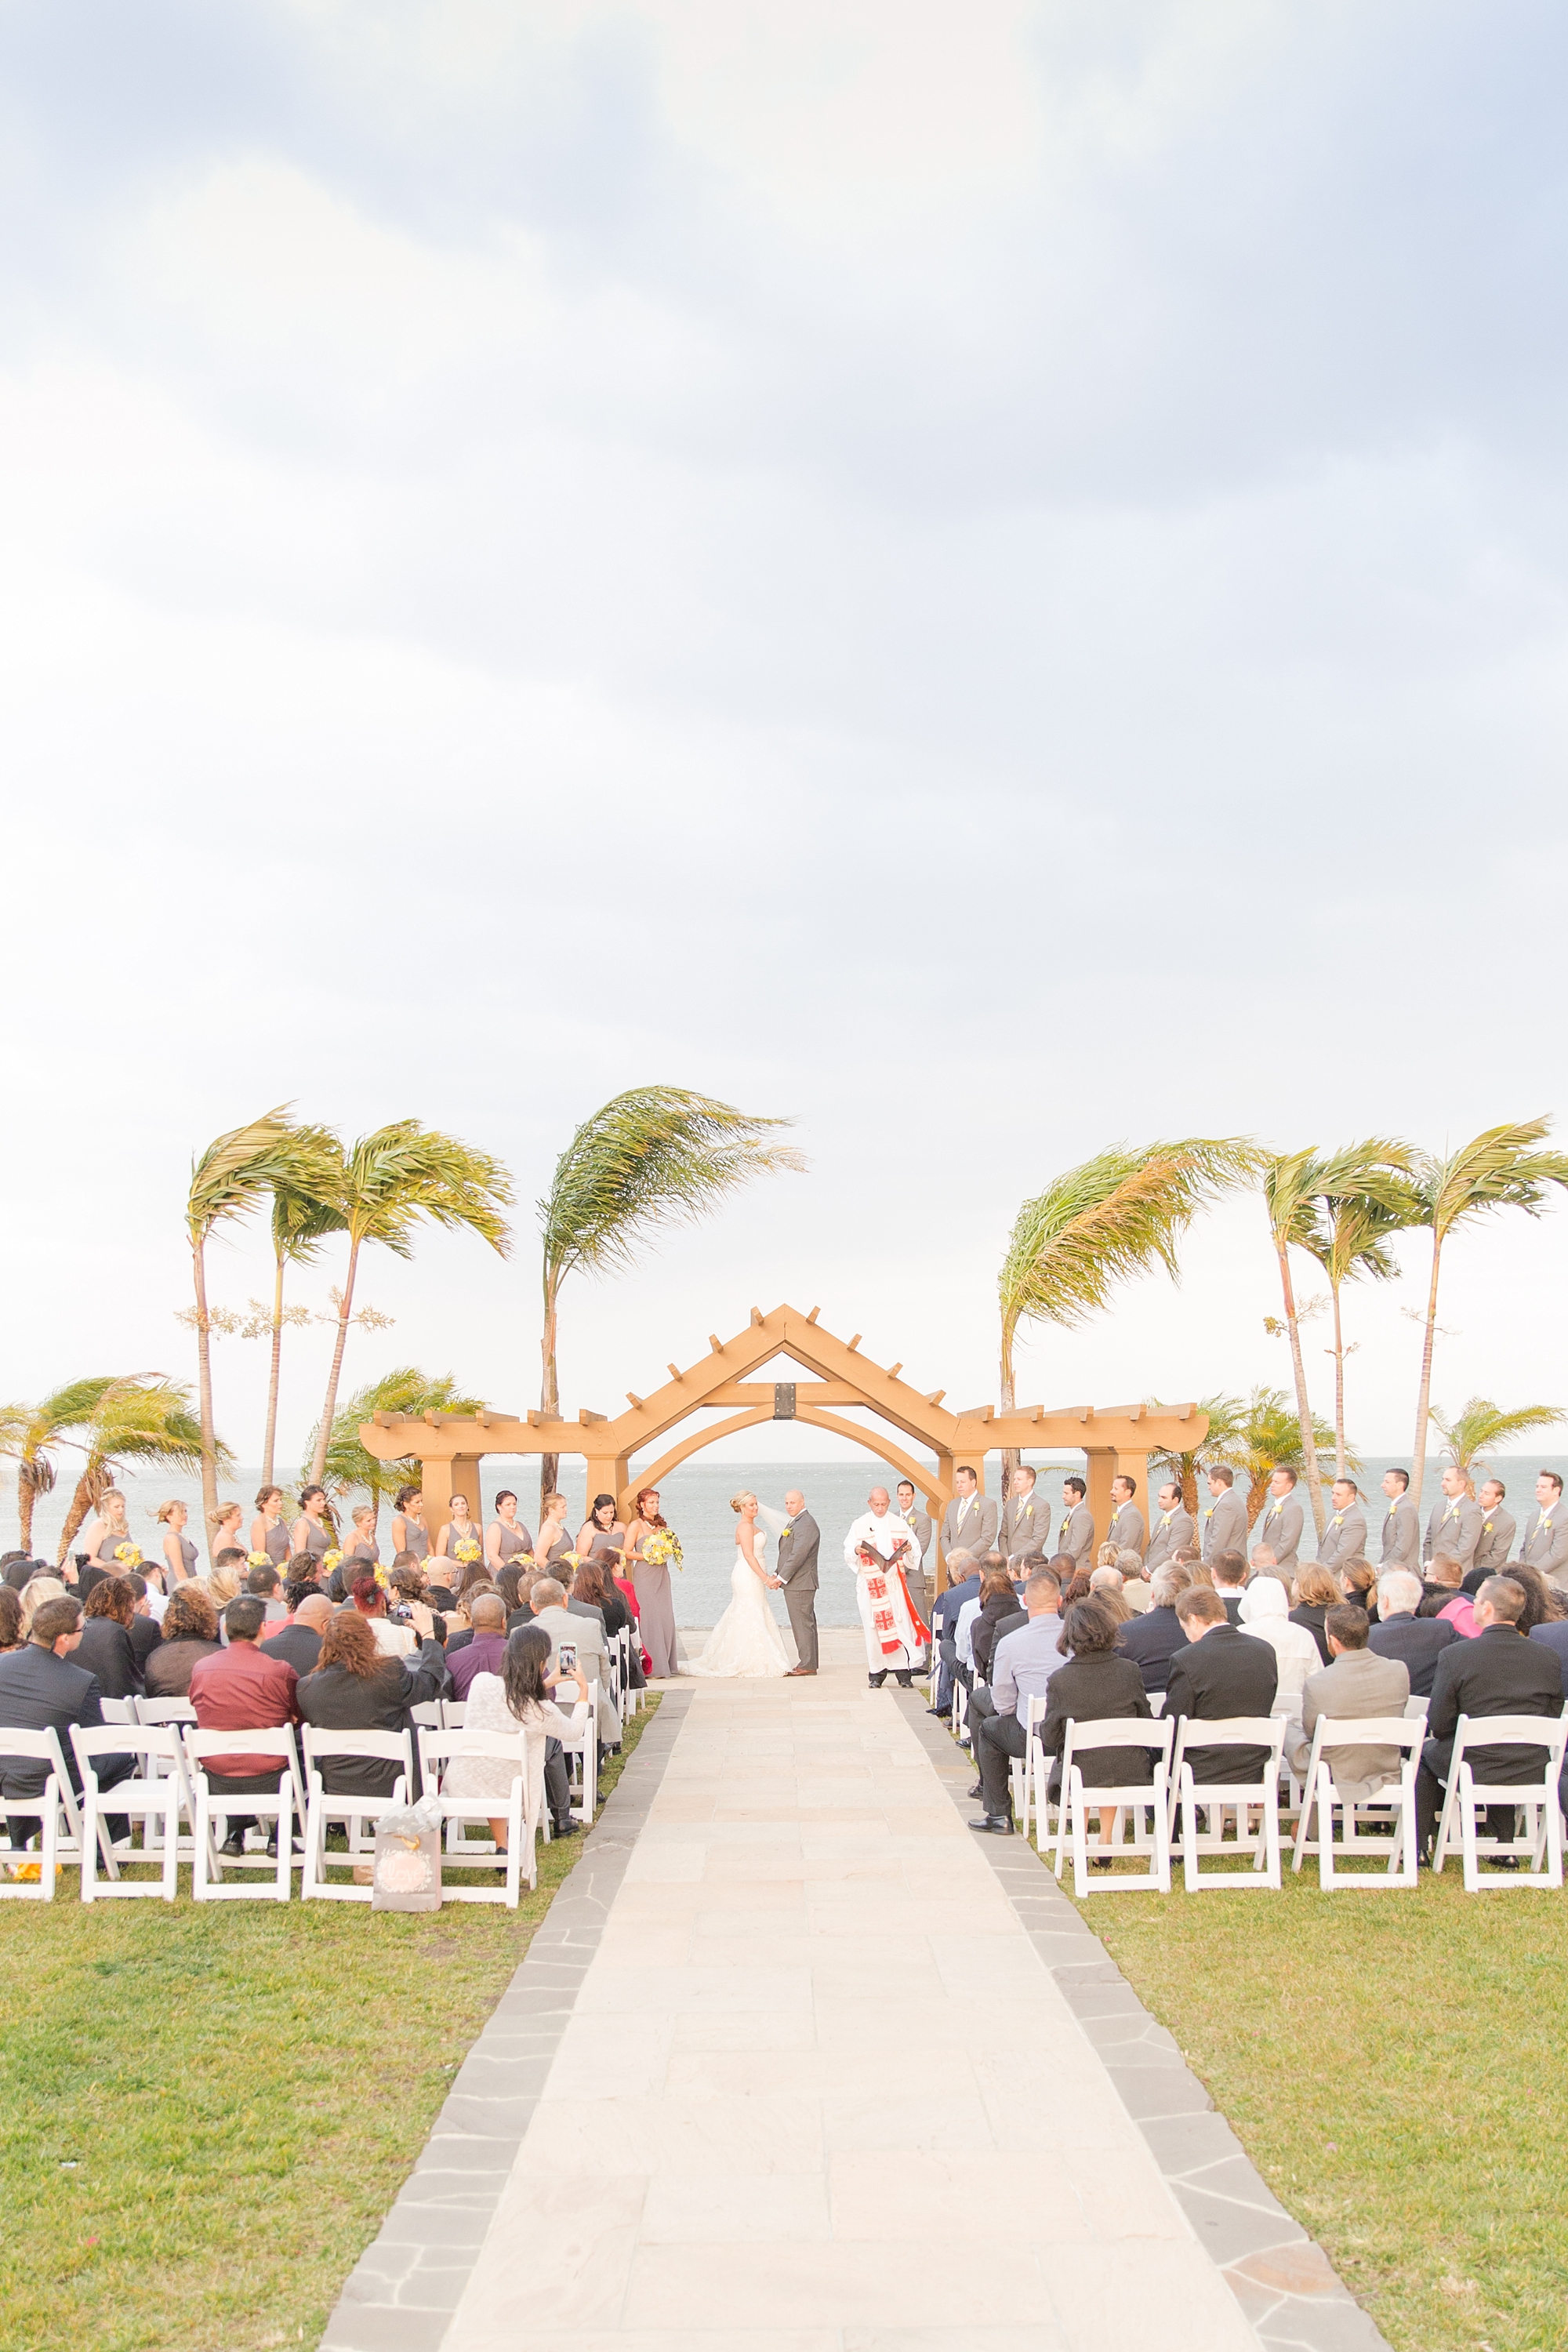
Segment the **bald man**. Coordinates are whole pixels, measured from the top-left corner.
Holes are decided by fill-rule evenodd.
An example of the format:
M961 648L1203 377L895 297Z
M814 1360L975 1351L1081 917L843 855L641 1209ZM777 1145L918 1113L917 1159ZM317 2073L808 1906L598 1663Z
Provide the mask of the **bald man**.
M335 1612L326 1595L316 1591L304 1598L288 1623L258 1647L261 1655L280 1660L293 1667L299 1678L315 1671L324 1633Z

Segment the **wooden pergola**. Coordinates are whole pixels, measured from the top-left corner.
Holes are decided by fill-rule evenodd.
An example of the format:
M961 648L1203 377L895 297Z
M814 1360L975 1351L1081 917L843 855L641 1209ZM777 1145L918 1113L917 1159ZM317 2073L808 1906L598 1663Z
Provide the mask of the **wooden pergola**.
M1194 1452L1207 1433L1207 1418L1196 1405L1021 1407L1005 1415L987 1403L956 1412L944 1409L945 1391L918 1392L901 1380L902 1364L883 1367L859 1352L859 1334L845 1341L820 1326L815 1306L807 1314L782 1305L766 1315L753 1307L747 1328L727 1340L711 1334L709 1356L684 1370L668 1364L669 1380L647 1399L627 1391L627 1410L614 1417L583 1407L574 1420L486 1410L473 1415L378 1413L359 1431L366 1450L382 1462L415 1457L421 1465L426 1523L432 1535L447 1520L449 1494L461 1491L482 1517L479 1466L484 1455L577 1454L584 1460L587 1495L612 1491L625 1513L637 1487L658 1484L679 1465L718 1440L768 1421L793 1420L831 1432L867 1448L924 1495L932 1517L940 1518L952 1495L955 1466L972 1465L984 1489L986 1453L1007 1448L1079 1451L1086 1456L1089 1504L1099 1527L1109 1522L1112 1477L1122 1473L1136 1478L1141 1506L1148 1512L1148 1454L1158 1450ZM728 1415L687 1433L633 1477L630 1462L696 1412L724 1408ZM783 1354L816 1378L801 1381L753 1381L749 1375ZM886 1429L844 1418L854 1408L875 1413ZM904 1438L935 1455L934 1468L905 1449Z

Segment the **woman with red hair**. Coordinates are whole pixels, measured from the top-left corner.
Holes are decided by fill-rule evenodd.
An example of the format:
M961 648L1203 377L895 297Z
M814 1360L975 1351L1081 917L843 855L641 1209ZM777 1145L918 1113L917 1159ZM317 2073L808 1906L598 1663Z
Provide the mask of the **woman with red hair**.
M672 1677L677 1674L676 1625L668 1564L644 1557L644 1547L656 1533L668 1532L668 1523L658 1512L659 1494L657 1488L645 1487L637 1494L632 1518L626 1528L624 1555L626 1571L635 1586L642 1644L650 1662L648 1671L652 1677Z

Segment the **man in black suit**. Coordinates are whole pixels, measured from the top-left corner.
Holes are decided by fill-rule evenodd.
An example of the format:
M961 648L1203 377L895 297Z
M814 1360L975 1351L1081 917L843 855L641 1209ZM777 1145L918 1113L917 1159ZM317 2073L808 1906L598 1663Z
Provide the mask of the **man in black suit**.
M1278 1658L1271 1645L1230 1625L1223 1599L1208 1587L1194 1586L1179 1597L1174 1609L1188 1645L1175 1654L1170 1664L1165 1715L1172 1718L1217 1719L1268 1717L1271 1713L1278 1686ZM1240 1781L1258 1778L1267 1765L1268 1750L1261 1748L1189 1748L1184 1752L1195 1781Z
M946 1565L949 1572L958 1571L958 1580L950 1584L934 1602L931 1613L931 1635L941 1661L936 1704L927 1711L946 1717L952 1710L953 1669L957 1663L955 1639L958 1618L964 1602L979 1597L982 1563L960 1549L948 1555Z
M1438 1659L1427 1716L1428 1732L1416 1780L1417 1842L1423 1859L1429 1855L1452 1759L1454 1735L1460 1714L1472 1719L1501 1715L1560 1717L1563 1703L1563 1668L1552 1649L1521 1637L1517 1622L1525 1607L1524 1588L1509 1578L1498 1576L1484 1583L1475 1601L1476 1638L1457 1640ZM1542 1768L1541 1748L1511 1744L1467 1749L1467 1759L1478 1781L1506 1784L1538 1780ZM1489 1806L1489 1827L1493 1836L1511 1836L1515 1808Z
M331 1601L320 1591L312 1591L300 1600L290 1622L258 1644L261 1656L279 1659L293 1667L299 1678L313 1672L317 1666L323 1635L334 1614Z
M72 1787L79 1795L80 1777L69 1727L98 1727L103 1725L100 1687L96 1676L68 1663L68 1654L80 1643L82 1614L79 1602L68 1595L44 1601L35 1613L30 1639L20 1650L0 1654L0 1727L33 1731L55 1729ZM42 1759L5 1759L0 1765L0 1791L8 1799L31 1799L41 1795L50 1768ZM111 1786L131 1776L135 1767L132 1756L99 1757L95 1769L101 1788ZM129 1822L121 1816L108 1822L111 1839L128 1834ZM26 1819L7 1831L12 1844L32 1833Z
M1146 1694L1167 1690L1172 1663L1176 1654L1188 1646L1188 1637L1181 1624L1175 1606L1181 1596L1194 1585L1190 1570L1184 1566L1166 1566L1157 1570L1151 1586L1151 1607L1121 1628L1117 1650L1138 1665Z
M816 1613L818 1586L819 1528L798 1490L791 1490L784 1497L788 1523L779 1543L774 1570L783 1581L786 1609L797 1651L797 1664L790 1672L792 1675L814 1676L818 1669L818 1634Z
M1412 1696L1430 1697L1440 1655L1461 1637L1450 1621L1417 1614L1424 1595L1421 1580L1410 1570L1392 1570L1379 1577L1377 1590L1379 1622L1370 1629L1369 1648L1379 1655L1404 1663L1409 1675Z

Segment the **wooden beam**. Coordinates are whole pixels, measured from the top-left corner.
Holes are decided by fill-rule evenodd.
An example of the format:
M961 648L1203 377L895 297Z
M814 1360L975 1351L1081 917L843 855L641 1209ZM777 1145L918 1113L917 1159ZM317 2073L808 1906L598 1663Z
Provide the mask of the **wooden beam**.
M862 1335L857 1332L847 1344L850 1352L856 1351L859 1347Z
M710 1351L721 1355L724 1351L723 1343L720 1340L717 1335L710 1333Z
M815 1325L817 1319L820 1308L815 1305L805 1318L806 1323Z
M608 1418L605 1414L584 1407L579 1409L578 1417L579 1423L585 1426L604 1423Z
M643 1398L632 1391L626 1391L627 1401L634 1408L640 1409L644 1402Z
M677 1383L682 1382L684 1379L684 1373L671 1361L667 1365L667 1369L670 1374L673 1381Z
M886 1368L889 1378L897 1378L902 1369L901 1360Z
M752 1326L755 1327L763 1324L764 1318L761 1309L753 1305L750 1311L750 1318Z
M925 1402L933 1406L940 1405L947 1393L943 1388L925 1394Z

